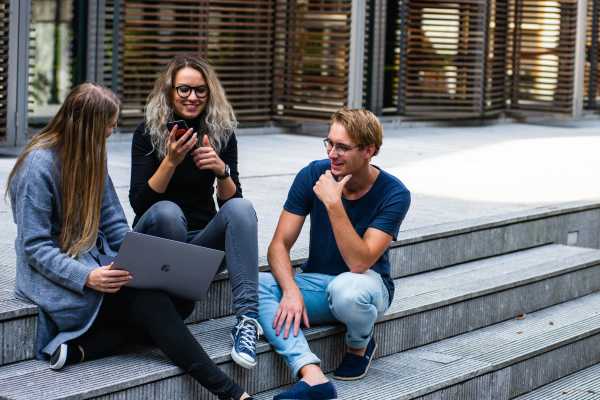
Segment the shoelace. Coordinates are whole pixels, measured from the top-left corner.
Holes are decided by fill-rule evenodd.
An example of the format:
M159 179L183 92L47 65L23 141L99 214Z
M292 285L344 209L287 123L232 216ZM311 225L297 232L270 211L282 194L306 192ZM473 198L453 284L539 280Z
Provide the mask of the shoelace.
M252 350L254 344L259 338L263 333L262 328L256 319L242 315L241 319L236 326L236 332L239 336L239 342L241 347L250 350Z

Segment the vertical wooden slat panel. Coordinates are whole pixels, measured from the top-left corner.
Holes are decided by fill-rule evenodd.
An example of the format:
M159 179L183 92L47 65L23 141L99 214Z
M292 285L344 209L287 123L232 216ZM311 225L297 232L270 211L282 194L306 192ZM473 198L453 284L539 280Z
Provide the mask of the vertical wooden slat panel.
M157 75L173 56L183 53L197 54L208 59L216 70L239 120L243 124L264 122L271 119L272 89L271 83L274 27L274 0L185 0L162 2L154 0L120 1L119 28L122 38L119 43L112 34L116 0L107 0L107 7L105 50L105 84L115 87L124 100L121 125L130 128L143 119L143 108ZM113 46L117 46L118 51L113 53Z
M30 10L30 17L29 34L28 38L29 42L28 67L28 82L27 105L27 110L28 116L33 113L34 101L35 84L34 73L32 66L35 65L36 60L35 56L37 52L37 47L36 43L37 35L35 24L33 22L33 17L34 7L32 6ZM29 126L28 128L28 136L29 134Z
M463 0L452 2L442 2L434 0L407 0L407 5L399 5L399 13L402 13L406 44L404 50L400 51L401 65L399 79L399 94L398 111L405 115L426 118L455 118L492 115L501 112L505 103L504 80L504 66L506 55L507 3L503 0Z
M571 113L573 108L573 99L575 64L577 5L577 0L560 0L556 1L540 0L516 0L511 17L514 21L514 25L511 29L513 66L512 73L511 108L517 110L552 112L559 113Z
M377 114L377 98L376 89L379 83L373 80L377 78L374 69L378 68L381 61L378 60L380 49L375 47L375 36L376 38L375 27L382 22L373 20L378 14L376 9L377 5L377 0L365 0L365 41L363 59L363 106L369 109Z
M105 21L103 43L103 59L101 75L101 81L106 86L110 88L122 98L123 96L123 90L121 85L123 80L123 70L122 68L124 56L123 36L124 14L123 0L106 0L105 5Z
M508 12L510 0L468 0L452 2L443 2L431 0L398 0L388 3L388 22L384 108L385 112L424 119L489 117L498 115L505 110L508 96L506 78L509 17Z
M0 143L6 142L7 138L7 104L8 98L7 94L8 88L8 66L9 44L9 11L10 0L1 0L0 3Z
M392 26L388 26L388 29L394 29L395 48L392 66L392 73L398 73L394 76L388 75L388 80L392 82L394 91L386 96L387 106L395 106L399 115L404 115L406 106L405 95L407 63L408 27L408 21L409 11L408 4L409 0L399 0L397 6L397 18L394 19L396 24ZM386 55L389 57L389 53Z
M207 57L215 67L237 116L240 122L245 124L269 121L271 117L272 95L272 66L274 34L274 0L210 0L208 27L208 44Z
M394 40L388 43L386 38L387 28L387 2L383 0L368 0L366 4L364 60L363 89L363 105L377 115L382 114L384 105L385 89L386 52L389 45L394 45ZM395 15L396 14L392 14L392 19Z
M588 0L586 36L586 57L584 81L584 88L585 94L584 105L585 109L592 110L596 110L600 107L599 100L600 92L598 84L599 82L598 76L600 63L600 53L599 49L600 41L600 0Z
M506 89L507 83L506 72L508 59L507 56L509 20L508 0L490 0L488 4L487 41L487 56L485 60L485 71L486 77L484 103L481 110L488 115L501 113L506 109L508 94Z
M274 114L277 119L327 119L333 111L346 104L348 95L349 56L351 33L351 18L352 0L276 0L274 74Z
M129 1L107 0L106 7L104 78L104 83L117 91L123 101L120 125L126 128L132 128L143 120L143 112L147 97L152 89L155 79L166 63L174 56L181 53L197 53L204 56L207 48L208 0L182 0L167 2L152 0ZM122 34L122 39L112 34L117 21L116 31ZM118 19L114 21L115 9L118 13ZM117 51L112 51L116 45ZM113 69L118 65L118 71Z

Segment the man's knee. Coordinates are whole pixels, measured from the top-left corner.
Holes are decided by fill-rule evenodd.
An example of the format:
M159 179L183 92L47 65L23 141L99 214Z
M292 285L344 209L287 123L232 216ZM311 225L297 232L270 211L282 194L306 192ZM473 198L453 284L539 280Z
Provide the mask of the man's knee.
M329 283L327 289L330 305L333 308L341 310L363 302L368 301L369 293L364 286L365 280L363 274L359 274L350 272L346 272L339 275Z
M373 276L377 272L360 274L356 273L346 272L338 276L331 282L327 288L330 308L333 315L342 322L349 324L361 322L367 320L374 320L379 314L383 312L387 306L386 301L387 293L382 293L383 288L378 280L379 276Z

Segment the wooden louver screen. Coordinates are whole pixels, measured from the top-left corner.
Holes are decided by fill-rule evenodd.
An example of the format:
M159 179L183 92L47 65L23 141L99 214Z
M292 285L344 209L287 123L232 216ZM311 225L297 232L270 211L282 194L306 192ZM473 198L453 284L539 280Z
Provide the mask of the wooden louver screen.
M9 8L10 0L2 0L0 3L0 143L7 141L7 104L8 98L7 94L8 74L9 30Z
M398 23L400 19L400 13L397 8L398 3L402 4L402 0L398 1L386 2L375 0L368 0L366 4L363 88L363 105L377 115L381 114L392 105L396 111L398 88L398 82L400 58L399 40L402 36L402 29Z
M498 114L506 110L508 98L506 70L508 59L509 0L489 0L487 4L488 6L488 15L486 41L485 75L484 100L482 111L487 114Z
M271 78L273 49L274 4L273 0L210 0L208 27L208 42L207 56L216 69L239 121L246 125L252 122L263 122L271 120L272 88Z
M383 107L389 110L393 110L404 115L404 107L405 103L400 101L400 97L403 93L405 85L405 77L404 68L406 64L404 59L406 55L406 46L407 42L405 38L407 34L406 24L407 20L407 0L397 0L399 1L388 3L394 8L389 10L387 15L388 23L386 37L392 42L387 45L386 56L385 78L387 90L384 94Z
M373 21L373 18L376 18L377 14L375 8L375 0L365 0L365 30L363 58L364 62L363 73L363 88L362 86L363 97L362 102L364 107L368 108L372 111L377 107L376 100L373 95L374 89L379 83L372 80L373 73L372 68L379 63L379 50L373 48L375 38L374 25L382 22L378 20Z
M598 110L600 106L600 92L599 81L600 53L599 49L600 41L600 0L588 0L586 36L586 59L585 64L584 87L585 98L584 101L584 108L591 110Z
M276 0L275 31L275 45L273 81L274 89L274 116L278 119L326 119L336 110L347 103L348 91L349 56L351 33L351 16L352 0Z
M514 41L511 47L512 73L511 108L520 110L571 113L573 106L574 78L576 39L577 0L561 0L557 1L539 0L515 0L513 9L511 10L514 26L511 30L511 36Z
M398 7L405 36L399 38L400 57L398 99L398 112L410 116L429 118L456 118L478 116L486 116L500 112L504 106L505 100L503 64L506 58L506 34L507 24L506 1L472 0L463 0L451 2L442 2L435 0L407 0Z
M101 82L107 87L112 89L122 97L123 95L121 86L122 78L122 71L121 67L123 58L123 49L121 37L121 29L123 17L123 9L121 5L115 6L115 0L106 0L105 5L105 18L104 35L102 45L103 58L102 63ZM115 22L115 11L118 14ZM117 35L114 35L116 29Z
M116 86L123 101L121 125L130 128L143 120L143 109L156 77L170 59L177 54L192 53L208 59L214 67L239 120L244 125L270 120L272 92L271 79L273 44L273 22L274 0L254 0L250 1L234 0L181 0L169 3L153 0L133 1L120 1L120 14L118 31L122 34L121 38L112 37L115 0L108 0L107 5L105 52L105 83L109 86ZM117 55L118 60L113 64L112 55ZM118 46L119 52L112 51L114 45Z
M118 71L110 71L120 74L119 92L123 100L121 126L133 127L142 121L145 103L148 95L152 90L155 79L166 63L175 55L181 53L205 53L207 38L207 11L208 1L186 0L171 2L146 0L137 2L127 1L120 1L122 16L119 29L122 34L122 54Z

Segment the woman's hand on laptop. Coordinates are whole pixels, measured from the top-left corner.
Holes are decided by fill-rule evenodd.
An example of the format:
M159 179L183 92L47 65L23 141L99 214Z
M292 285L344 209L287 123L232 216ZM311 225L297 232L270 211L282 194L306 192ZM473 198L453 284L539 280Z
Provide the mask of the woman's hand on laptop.
M86 282L86 286L97 291L107 293L116 293L124 285L132 279L131 275L127 270L112 269L113 263L109 265L99 267L91 271Z

